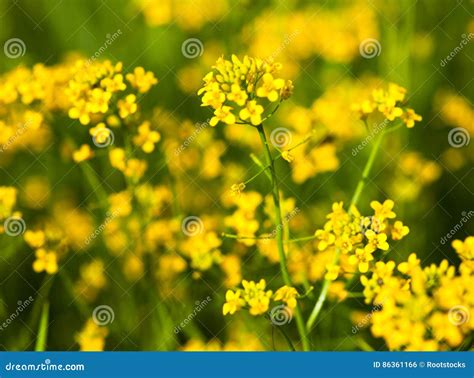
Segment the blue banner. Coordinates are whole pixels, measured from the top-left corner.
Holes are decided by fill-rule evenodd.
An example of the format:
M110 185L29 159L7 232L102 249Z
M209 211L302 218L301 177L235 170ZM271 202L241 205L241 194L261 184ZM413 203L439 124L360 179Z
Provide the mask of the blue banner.
M79 377L83 378L124 377L130 378L141 377L271 377L386 377L463 377L472 378L474 374L473 352L310 352L304 353L274 352L113 352L4 352L0 354L0 378L41 377Z

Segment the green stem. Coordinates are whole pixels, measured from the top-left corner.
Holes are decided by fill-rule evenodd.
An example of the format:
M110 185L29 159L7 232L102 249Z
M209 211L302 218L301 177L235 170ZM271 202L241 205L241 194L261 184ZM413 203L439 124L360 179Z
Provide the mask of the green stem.
M384 136L383 130L377 137L372 148L370 153L369 158L365 166L361 177L358 183L355 191L350 202L349 209L353 206L357 205L358 201L363 190L375 160L377 154Z
M377 137L373 145L368 159L365 166L361 177L359 180L354 193L351 199L349 207L349 213L354 205L356 206L365 186L369 175L375 161L376 156L384 136L383 130ZM306 324L307 333L311 331L318 316L326 299L328 291L331 281L326 279L323 284L319 297ZM341 251L337 248L336 251L333 262L334 265L338 263Z
M42 309L41 317L39 325L38 334L36 342L35 349L36 352L40 352L45 351L46 347L47 335L48 330L49 312L49 302L45 302Z
M267 140L262 124L260 124L257 128L264 150L271 177L272 193L275 211L276 241L279 255L280 267L284 282L288 286L292 286L291 280L287 268L286 261L286 257L283 240L283 227L280 202L280 195L278 186L278 182L273 160ZM295 316L298 330L304 350L309 351L309 341L307 337L301 312L298 306L295 309Z

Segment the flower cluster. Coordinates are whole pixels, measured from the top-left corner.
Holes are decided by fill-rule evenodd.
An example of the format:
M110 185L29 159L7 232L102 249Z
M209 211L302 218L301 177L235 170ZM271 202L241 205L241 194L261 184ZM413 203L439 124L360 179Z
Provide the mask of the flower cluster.
M100 120L108 113L113 103L113 96L118 96L121 98L116 101L120 118L124 119L137 112L138 108L136 101L137 98L135 94L122 94L128 88L124 81L124 77L122 73L122 63L118 63L114 65L108 60L89 63L83 60L78 60L74 66L72 79L69 82L68 87L66 92L72 105L69 110L68 114L73 119L78 119L82 125L88 125L93 119ZM145 72L142 67L137 67L134 72L126 75L126 79L132 87L136 89L141 93L148 92L152 85L156 84L157 80L151 72Z
M370 98L358 103L353 104L352 109L357 112L362 119L366 119L371 114L375 112L381 113L389 121L393 121L397 118L402 120L405 125L409 128L414 127L415 123L421 121L422 119L421 115L416 114L414 110L410 108L404 108L403 105L406 99L406 89L394 83L389 83L386 90L381 88L373 90Z
M242 283L242 287L235 290L228 290L226 293L226 301L223 306L222 310L224 315L231 314L231 315L242 308L248 308L250 314L255 316L265 314L269 309L271 301L281 302L290 309L294 309L297 303L298 293L296 289L285 285L277 290L274 294L272 290L266 290L266 281L262 279L258 282L243 280Z
M373 215L367 216L362 216L354 206L347 212L343 207L343 202L333 204L331 213L327 215L328 220L322 229L318 229L315 233L319 252L335 254L337 250L341 256L341 261L332 263L327 265L326 279L333 281L337 279L340 274L352 274L356 272L365 273L374 266L375 259L374 254L378 251L388 251L389 247L388 240L389 236L392 240L400 240L409 233L409 228L400 221L393 221L396 215L393 211L394 204L393 200L386 200L382 203L373 200L370 205L374 211Z
M414 253L409 256L408 260L397 265L394 261L382 262L377 262L371 275L361 277L366 302L379 307L379 311L373 313L371 330L374 336L384 338L390 350L422 350L427 351L446 350L460 346L465 336L472 334L474 327L474 320L471 316L474 310L474 291L472 283L474 279L474 272L472 268L473 244L469 237L464 243L458 240L452 243L465 255L459 255L463 260L456 276L456 267L450 266L447 260L443 260L439 265L433 264L423 269L420 265L420 261ZM465 253L472 257L468 260Z
M197 93L202 96L202 106L211 106L215 111L209 125L214 126L220 122L231 125L238 123L250 124L256 126L261 124L265 117L269 115L270 105L286 99L292 95L292 82L278 77L278 72L281 68L279 64L266 62L260 59L246 56L241 60L233 54L230 61L220 57L214 66L214 70L208 73L204 78L204 85Z

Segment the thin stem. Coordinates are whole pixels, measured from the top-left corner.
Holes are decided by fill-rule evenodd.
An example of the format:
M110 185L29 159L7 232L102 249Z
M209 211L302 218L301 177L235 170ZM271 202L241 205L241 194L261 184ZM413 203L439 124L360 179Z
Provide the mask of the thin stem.
M49 302L45 302L43 306L40 320L37 338L36 342L35 349L36 352L40 352L45 351L46 347L48 329L49 315Z
M381 132L377 137L373 145L368 159L365 166L361 177L359 180L350 202L349 209L350 212L352 207L357 205L358 201L366 183L382 141L385 132ZM318 299L306 324L307 333L311 331L325 301L331 281L326 279L325 279ZM334 265L338 263L341 251L337 248L336 251L333 262Z
M274 163L267 140L262 124L260 124L257 128L264 150L271 177L272 190L272 194L275 210L276 241L279 255L280 267L284 282L288 286L292 286L291 280L287 269L286 258L283 241L283 227L280 203L280 196L277 177L275 170ZM304 324L299 307L295 307L295 315L298 331L300 335L304 351L309 351L309 343L304 326Z
M311 236L307 236L298 238L290 239L285 242L289 243L292 243L304 241L312 240L316 238L316 236L314 235L309 235Z
M349 207L349 212L351 207L357 205L358 201L363 190L371 170L382 141L383 140L384 132L381 132L376 139L370 153L369 158L364 168L362 175L357 184L356 189L351 199Z
M268 240L273 239L272 237L258 236L242 236L234 234L224 233L222 233L221 236L225 238L240 240Z

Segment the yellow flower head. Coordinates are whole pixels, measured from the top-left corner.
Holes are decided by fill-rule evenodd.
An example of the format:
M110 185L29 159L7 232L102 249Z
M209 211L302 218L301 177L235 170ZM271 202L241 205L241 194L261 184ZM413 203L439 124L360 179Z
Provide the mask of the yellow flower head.
M228 314L232 315L233 314L237 311L244 305L245 305L245 301L241 298L241 291L237 290L237 291L228 290L226 293L226 302L223 306L223 315L227 315Z
M293 89L292 83L276 76L281 68L279 64L271 63L259 59L246 56L241 60L233 54L231 60L219 58L213 68L204 78L204 85L197 93L202 96L202 106L211 106L214 110L214 116L209 123L213 126L220 122L227 124L242 123L254 125L260 125L263 119L263 115L272 103L281 101L288 98L291 94Z
M297 304L296 298L298 297L298 293L296 289L285 285L277 290L272 298L276 301L282 301L287 304L288 308L295 308Z
M143 67L136 67L133 73L126 74L126 78L129 83L141 93L148 92L152 86L158 83L158 81L155 77L153 73L149 71L147 73Z
M77 163L79 163L83 161L88 160L93 157L94 154L89 145L83 144L79 149L73 152L73 160Z
M36 259L33 263L33 270L38 273L45 271L49 274L55 274L58 270L57 257L56 252L40 248L35 252Z

